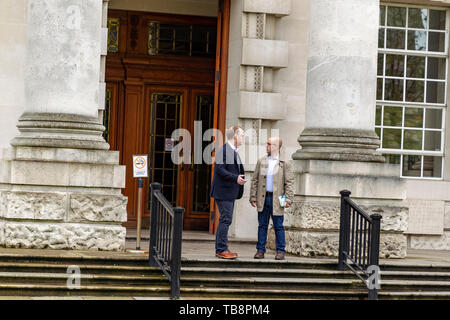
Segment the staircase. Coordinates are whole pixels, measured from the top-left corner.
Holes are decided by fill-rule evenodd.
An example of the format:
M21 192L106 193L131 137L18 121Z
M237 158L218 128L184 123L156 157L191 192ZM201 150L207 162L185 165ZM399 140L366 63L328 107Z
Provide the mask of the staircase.
M134 254L99 252L39 251L11 249L0 249L0 296L56 296L153 297L168 298L170 289L168 282L158 269L147 267L147 256ZM221 260L212 258L182 259L181 296L185 299L367 299L367 290L351 271L336 271L337 259L327 259L289 258L285 261L242 259L233 261ZM408 263L393 260L381 262L381 288L378 299L450 299L450 264ZM67 286L67 267L77 265L81 271L81 281L79 289L69 290Z

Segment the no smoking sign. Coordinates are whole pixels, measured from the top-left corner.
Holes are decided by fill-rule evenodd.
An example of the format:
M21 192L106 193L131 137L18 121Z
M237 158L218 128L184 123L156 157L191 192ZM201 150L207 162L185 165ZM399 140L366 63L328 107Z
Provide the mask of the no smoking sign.
M148 155L133 155L133 177L136 178L144 178L148 177Z

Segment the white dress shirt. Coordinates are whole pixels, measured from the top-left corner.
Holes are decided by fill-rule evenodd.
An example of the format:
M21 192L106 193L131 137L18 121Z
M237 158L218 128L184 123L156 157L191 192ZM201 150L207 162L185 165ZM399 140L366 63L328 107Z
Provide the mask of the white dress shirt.
M275 166L278 162L279 157L278 155L275 157L268 156L268 167L266 179L266 192L273 192L273 173Z

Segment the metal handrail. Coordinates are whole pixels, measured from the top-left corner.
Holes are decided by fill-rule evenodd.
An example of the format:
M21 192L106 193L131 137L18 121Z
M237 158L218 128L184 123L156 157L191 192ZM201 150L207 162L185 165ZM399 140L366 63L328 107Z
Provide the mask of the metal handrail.
M151 183L151 203L150 232L149 265L155 267L159 267L163 273L169 280L171 287L170 295L172 300L180 298L180 284L181 262L183 214L185 208L179 207L172 207L170 203L164 196L161 191L161 184L157 183Z
M376 300L378 295L377 288L373 283L372 275L374 275L375 270L379 270L379 254L380 232L380 224L382 216L378 214L369 215L354 202L350 198L351 191L346 190L341 191L340 229L339 240L338 270L350 269L368 288L369 292L368 296L369 300ZM359 269L369 279L365 280L361 274L355 269ZM373 268L372 273L367 272L369 267Z

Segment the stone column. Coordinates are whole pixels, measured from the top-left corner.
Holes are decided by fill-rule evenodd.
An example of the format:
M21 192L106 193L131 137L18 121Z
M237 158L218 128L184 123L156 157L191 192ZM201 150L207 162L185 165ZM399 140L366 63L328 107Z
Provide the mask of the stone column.
M375 120L375 109L379 4L379 0L317 0L310 3L310 32L309 37L305 128L298 140L303 148L293 155L293 159L312 159L384 162L384 158L375 151L379 146L379 139L374 130Z
M100 104L105 102L99 100L100 60L101 48L105 46L105 33L102 29L103 0L29 0L28 13L27 49L25 69L25 111L18 120L19 135L11 141L12 148L3 150L0 165L0 245L8 247L65 249L123 250L125 246L125 229L120 224L126 220L126 197L122 196L121 190L125 185L125 167L119 165L119 153L114 151L108 151L109 146L102 137L104 128L98 119Z
M10 142L14 146L31 146L62 147L90 149L110 149L102 137L104 128L98 121L98 105L101 40L101 30L103 2L99 0L29 0L27 48L25 68L25 111L20 118L17 126L21 134Z
M386 257L406 257L406 238L403 234L407 227L408 209L405 205L406 192L404 183L399 177L399 169L396 165L384 164L384 157L375 150L379 147L379 139L374 130L375 121L377 50L379 0L315 0L310 2L310 21L305 128L298 139L302 148L292 155L296 176L296 198L293 206L286 215L286 229L287 251L305 256L316 255L336 256L338 250L339 210L340 206L339 191L346 189L352 191L351 198L370 214L377 212L382 215L381 256Z

